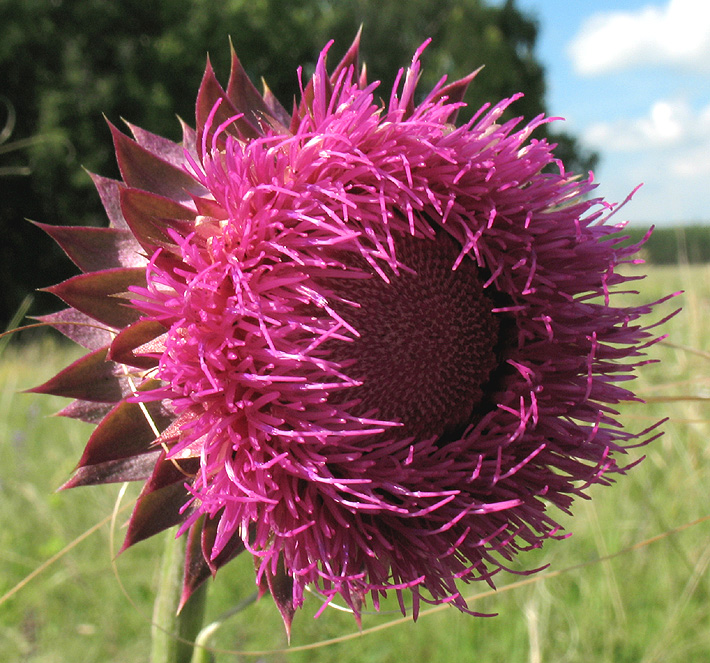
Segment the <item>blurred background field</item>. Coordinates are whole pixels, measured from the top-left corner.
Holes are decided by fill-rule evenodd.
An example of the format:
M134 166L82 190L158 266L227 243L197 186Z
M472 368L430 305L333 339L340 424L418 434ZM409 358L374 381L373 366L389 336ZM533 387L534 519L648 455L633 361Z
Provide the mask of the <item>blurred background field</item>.
M636 389L649 403L626 406L622 416L629 428L641 429L666 416L665 435L646 448L631 450L629 459L647 458L610 488L595 487L592 501L577 503L574 517L561 516L561 523L574 535L565 541L550 541L543 550L522 554L515 568L522 570L548 564L554 578L539 574L526 585L505 589L524 578L500 576L498 592L471 603L472 609L499 614L490 618L473 618L447 608L387 627L398 616L392 603L380 615L364 614L362 636L350 616L330 608L318 619L311 618L320 604L314 596L295 618L291 651L255 655L218 653L215 660L400 662L405 655L409 663L482 661L639 663L710 660L710 573L710 521L705 521L678 532L672 531L709 514L707 488L710 483L710 340L705 322L710 310L710 264L650 266L650 276L640 284L645 302L680 289L686 293L659 307L654 317L660 319L682 304L684 310L658 331L669 334L669 342L651 347L649 357L663 361L643 367ZM46 336L6 347L0 366L0 596L7 594L43 563L112 513L120 486L53 492L69 477L92 427L48 415L62 407L62 400L19 392L44 380L77 355L77 351ZM34 663L147 661L150 645L150 619L163 543L160 537L137 545L116 560L117 578L111 563L128 511L118 515L113 552L108 522L0 603L0 661ZM267 597L225 622L212 643L222 650L250 651L282 649L287 645L275 604ZM209 590L208 622L253 593L253 570L246 554L222 570ZM320 641L352 635L350 640L313 649ZM127 509L138 492L132 486L122 503ZM466 596L487 591L484 585L467 586ZM650 544L634 547L650 538L666 534ZM598 559L619 552L606 562Z

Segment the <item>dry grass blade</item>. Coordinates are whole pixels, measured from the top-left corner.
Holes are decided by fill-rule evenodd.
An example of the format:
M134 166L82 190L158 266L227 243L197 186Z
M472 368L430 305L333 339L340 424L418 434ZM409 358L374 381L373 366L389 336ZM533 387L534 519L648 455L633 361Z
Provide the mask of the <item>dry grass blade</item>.
M103 519L74 539L63 548L49 558L4 594L0 598L0 605L2 605L21 590L29 583L48 569L59 560L77 547L81 543L113 520L115 514L111 514ZM127 505L121 510L126 511L131 505Z

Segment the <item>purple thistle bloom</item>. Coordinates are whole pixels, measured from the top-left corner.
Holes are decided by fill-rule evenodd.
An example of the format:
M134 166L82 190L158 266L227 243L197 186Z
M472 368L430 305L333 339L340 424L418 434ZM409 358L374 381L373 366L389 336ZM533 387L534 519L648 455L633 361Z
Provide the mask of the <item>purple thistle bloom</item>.
M420 104L414 103L421 48L384 104L357 65L358 40L332 74L326 73L326 49L291 116L266 88L262 96L250 83L235 54L226 92L208 64L197 99L196 132L185 125L182 146L130 125L134 140L112 128L122 182L94 177L111 222L107 229L45 227L84 273L50 289L72 308L44 318L90 352L35 391L76 398L61 414L98 424L68 487L126 480L146 481L132 516L124 548L175 524L188 533L184 601L195 587L245 548L255 556L258 584L272 593L288 626L308 584L330 601L338 595L358 614L368 594L375 607L387 591L411 593L415 618L423 600L468 609L457 581L491 580L521 550L538 547L561 530L547 509L551 504L566 512L591 483L607 484L624 449L648 436L623 431L616 419L616 405L636 397L620 384L632 378L643 349L657 339L637 320L652 307L612 307L608 293L629 278L616 271L639 247L624 247L606 220L611 206L589 196L594 184L564 171L547 143L530 137L542 116L519 129L519 119L498 123L513 98L483 109L463 127L452 124L472 76L447 86L442 81Z

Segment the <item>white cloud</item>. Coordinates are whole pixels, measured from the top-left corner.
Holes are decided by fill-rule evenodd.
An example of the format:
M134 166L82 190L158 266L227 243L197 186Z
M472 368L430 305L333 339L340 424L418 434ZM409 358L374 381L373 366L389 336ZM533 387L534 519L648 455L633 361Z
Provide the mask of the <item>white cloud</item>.
M599 150L602 155L601 166L599 170L600 192L611 201L622 201L626 194L641 182L645 184L624 212L623 216L639 221L656 223L710 221L710 104L703 108L694 108L685 101L677 99L665 99L654 102L643 116L615 122L606 122L593 124L581 135L584 143Z
M675 176L684 180L697 180L702 179L707 192L708 177L710 177L710 139L706 138L705 142L694 146L676 154L671 154L668 161L670 173ZM708 209L705 214L710 215L710 209Z
M658 153L647 155L611 155L603 160L597 174L600 186L597 192L611 202L622 202L639 184L643 184L620 214L619 220L625 219L644 225L652 224L665 225L679 223L710 222L710 199L708 195L708 178L710 174L710 159L695 161L692 155L686 154L670 159Z
M584 133L584 142L604 152L611 151L627 152L669 149L671 150L696 149L702 146L710 148L710 105L700 110L693 109L685 100L658 100L652 104L647 114L642 117L621 120L614 122L598 122L590 125Z
M708 71L710 67L710 2L706 0L669 0L664 6L650 5L633 12L615 11L595 14L584 22L579 32L568 46L575 70L582 75L595 75L646 64L667 64Z

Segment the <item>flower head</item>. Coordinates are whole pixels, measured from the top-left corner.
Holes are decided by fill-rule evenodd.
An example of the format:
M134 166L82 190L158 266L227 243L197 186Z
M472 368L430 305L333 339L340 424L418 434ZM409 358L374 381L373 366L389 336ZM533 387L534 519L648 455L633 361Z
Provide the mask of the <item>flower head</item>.
M617 308L608 299L612 288L629 279L616 271L636 251L610 235L620 227L605 223L609 206L588 196L595 185L563 170L548 144L530 135L546 119L499 121L512 99L484 109L460 128L453 124L465 88L473 77L437 87L418 104L414 101L421 48L384 103L357 64L357 41L330 75L324 49L292 115L268 91L258 94L235 56L227 90L218 85L209 63L197 99L196 132L185 125L182 146L130 125L134 140L112 128L122 183L94 176L111 222L108 228L47 228L84 273L50 289L71 307L45 319L90 350L85 357L36 390L77 398L61 413L98 423L69 486L128 480L146 481L130 522L125 547L177 523L189 536L185 594L244 549L255 555L258 583L271 590L288 625L309 584L329 600L340 595L356 614L367 597L376 606L386 591L411 592L415 617L421 601L448 602L467 611L458 582L491 579L518 553L560 533L548 507L567 510L591 483L607 483L624 448L639 438L617 425L615 406L636 397L624 387L653 335L637 321L651 307Z

